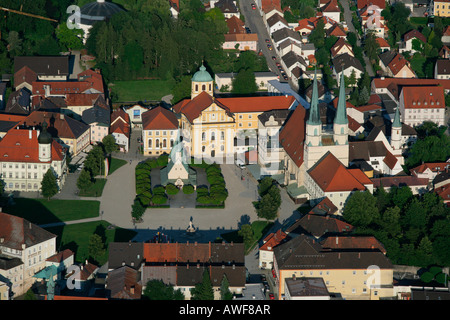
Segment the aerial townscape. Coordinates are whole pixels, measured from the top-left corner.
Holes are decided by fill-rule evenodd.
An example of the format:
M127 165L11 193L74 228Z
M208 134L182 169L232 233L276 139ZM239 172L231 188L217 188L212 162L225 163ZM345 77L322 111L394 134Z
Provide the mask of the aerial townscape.
M448 278L450 267L450 0L0 0L0 300L179 300L187 307L178 313L213 316L213 309L190 310L187 301L227 300L231 303L277 303L270 300L450 300ZM257 309L232 309L246 313Z

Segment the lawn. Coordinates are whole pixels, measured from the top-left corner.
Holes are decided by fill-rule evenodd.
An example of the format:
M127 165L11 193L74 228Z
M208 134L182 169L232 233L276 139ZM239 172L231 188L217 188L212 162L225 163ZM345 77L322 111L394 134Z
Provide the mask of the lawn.
M79 191L79 196L86 197L99 197L101 196L105 185L107 181L107 179L103 179L100 178L96 179L95 183L91 185L88 189Z
M75 253L75 262L83 262L89 258L88 249L90 236L94 234L94 233L100 235L107 249L110 242L127 242L133 238L136 234L136 231L116 227L108 230L109 222L105 221L98 221L94 222L90 222L77 224L46 228L48 231L57 235L57 245L58 251L69 249ZM97 260L100 265L105 263L108 259L108 250L106 250L105 254Z
M137 80L135 81L118 81L114 82L114 84L110 86L110 89L116 97L115 98L115 102L134 102L143 101L141 102L150 101L160 101L162 97L163 97L172 93L174 85L174 80Z
M109 170L109 172L108 174L110 175L115 171L127 163L127 161L122 159L112 158L111 158Z
M45 199L14 198L15 204L10 206L9 205L3 208L4 212L27 219L29 221L35 224L44 224L65 221L75 220L96 217L100 216L99 215L100 202L93 200L64 200L52 199L49 201Z
M262 238L272 226L274 222L264 221L255 221L251 224L253 232L253 237L252 241L244 244L245 248L245 254L248 254ZM222 234L221 237L228 242L232 241L238 243L242 243L243 241L242 237L239 236L238 231L233 231L233 232Z

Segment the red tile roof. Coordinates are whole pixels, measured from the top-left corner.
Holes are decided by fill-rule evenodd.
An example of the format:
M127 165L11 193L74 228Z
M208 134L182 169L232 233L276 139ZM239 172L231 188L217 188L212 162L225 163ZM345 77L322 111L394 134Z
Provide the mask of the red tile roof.
M288 154L297 167L300 167L304 160L303 156L304 152L305 130L306 115L306 111L304 107L299 104L287 120L279 135L280 144L284 149L287 154Z
M147 111L142 114L142 126L143 130L174 130L178 129L178 120L175 114L171 111L161 106L158 106L154 108Z
M254 42L258 41L258 34L254 33L246 34L248 33L236 33L232 34L224 34L225 42L241 42L243 41Z
M183 100L175 105L173 108L176 113L183 113L186 117L191 123L200 116L201 112L210 106L211 106L214 101L213 97L210 96L207 92L203 91L198 95L191 100L187 99Z
M246 32L244 27L245 25L243 21L237 17L233 15L231 18L227 19L226 24L227 22L228 32L229 34L244 33Z
M403 37L403 39L405 42L410 40L414 38L416 38L424 42L425 43L427 42L427 38L421 33L418 30L414 29L406 33Z
M37 80L37 74L27 66L24 66L14 74L14 88L25 82L26 83L32 85L33 82Z
M445 101L444 88L440 86L422 86L418 87L403 87L402 92L404 103L404 107L407 109L442 108L445 108Z
M377 42L380 48L384 48L386 47L390 48L390 46L386 40L383 38L379 37L375 39Z
M373 5L377 6L381 9L385 9L386 5L384 0L358 0L357 3L358 10L359 9L361 9L367 6Z
M264 244L258 249L260 250L273 251L273 248L280 244L287 236L287 234L280 229L278 229L275 233L271 233L263 240Z
M66 249L63 251L59 252L56 254L46 259L46 261L50 262L61 263L68 258L74 255L74 254L70 249Z
M340 8L339 8L337 0L331 0L321 8L322 13L323 12L340 12Z
M406 66L411 69L409 66L409 62L400 54L397 54L391 61L388 65L388 67L392 72L394 76L398 75L399 72Z
M428 169L432 171L433 172L443 172L447 169L446 168L450 167L450 163L446 162L437 162L433 163L424 163L409 170L413 174L422 173L426 171Z
M66 99L65 100L67 104L67 106L93 106L95 102L101 94L98 93L94 94L74 93L70 93L66 95Z
M130 119L128 113L126 112L121 108L114 110L111 115L111 124L113 124L117 121L120 121L128 124L130 123Z
M265 112L265 111L289 109L293 105L295 101L295 97L291 96L262 96L260 97L241 97L221 98L217 98L216 101L225 106L233 113L254 112Z
M3 162L17 162L40 163L39 156L38 131L35 130L11 129L7 133L0 142L0 157ZM57 141L53 140L52 145L52 154L51 159L54 161L62 161L64 158L64 151L62 146Z
M332 57L336 56L343 47L346 46L350 51L353 55L353 51L351 45L343 38L339 38L333 46L330 51L331 51Z
M361 181L357 180L361 177L354 172L353 173L344 166L331 152L327 152L308 172L311 177L324 192L329 192L348 191L359 190L363 191L367 188L364 186L365 180Z
M387 151L387 153L383 161L390 169L393 169L397 163L398 161L397 157L394 156L391 152Z
M429 178L418 178L415 176L394 176L396 177L391 177L373 178L371 179L374 185L374 188L378 188L382 185L385 188L389 188L393 186L401 187L402 186L427 186L429 182Z
M383 245L373 236L330 236L325 239L322 243L323 248L338 249L379 249L384 255L387 252Z
M332 215L336 213L338 209L337 208L331 201L328 197L326 197L321 201L313 208L309 212L309 214L317 214L317 212L319 212L324 213L328 215Z

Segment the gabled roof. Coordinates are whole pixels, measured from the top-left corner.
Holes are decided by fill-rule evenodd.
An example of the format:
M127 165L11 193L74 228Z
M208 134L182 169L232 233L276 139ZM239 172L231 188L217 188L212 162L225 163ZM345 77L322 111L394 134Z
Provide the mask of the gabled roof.
M69 75L69 56L16 56L14 59L14 73L16 73L20 70L25 66L26 66L33 71L39 76L56 75Z
M291 38L299 42L301 42L301 38L300 33L289 28L285 27L276 31L272 34L272 37L275 43L277 43L285 39Z
M390 62L388 65L388 67L392 72L394 76L398 75L400 72L405 66L411 70L411 72L413 72L409 65L408 61L400 54L397 54Z
M96 123L100 125L106 126L110 127L110 115L109 111L108 111L103 108L98 106L95 106L90 108L83 111L82 116L82 120L87 124L91 124Z
M183 113L186 117L191 123L200 116L201 112L210 106L214 103L213 97L210 96L207 92L203 91L193 99L184 100L176 104L173 108L176 113Z
M158 106L142 114L142 122L143 130L174 130L178 129L178 120L175 114L171 111L161 106Z
M339 38L330 50L332 55L332 57L334 57L346 46L353 55L353 50L350 44L343 38Z
M378 37L375 39L378 44L380 48L384 48L386 47L390 48L390 46L388 42L383 38L379 37Z
M74 252L73 252L69 249L64 249L66 250L57 253L53 255L46 259L47 262L61 263L65 260L72 256L74 256Z
M280 144L292 160L296 165L298 167L300 167L304 160L303 156L304 152L305 130L306 115L306 111L304 107L299 104L287 120L280 132L279 137Z
M234 33L230 34L224 34L225 42L238 42L247 41L251 42L258 41L258 34L256 33Z
M385 254L387 252L382 243L378 241L375 237L371 236L357 236L339 235L334 236L330 236L325 239L322 243L323 248L338 249L367 249L378 250Z
M372 5L377 6L381 9L385 9L386 5L384 0L358 0L357 3L358 10L359 9L361 9L367 6L368 6Z
M280 22L286 26L287 27L288 27L288 23L284 18L283 16L277 13L275 13L266 21L269 28L273 26L279 22Z
M448 168L450 168L450 163L446 162L435 162L431 163L424 163L420 165L410 169L411 174L424 173L427 169L431 171L439 173L439 172L443 172Z
M366 188L363 183L356 178L331 152L327 152L312 168L307 171L309 175L324 192L352 191L357 190L365 190Z
M111 242L108 246L108 269L116 269L125 265L132 268L136 270L140 268L141 264L144 260L143 253L143 242Z
M374 178L371 179L373 183L374 187L374 189L383 186L384 188L388 188L394 186L398 187L407 186L411 187L414 186L421 186L425 187L429 184L429 179L427 178L419 178L415 176L396 176L392 177L388 177Z
M300 64L306 67L307 65L305 61L301 56L297 54L293 51L290 51L287 53L282 57L281 58L285 64L288 69L291 69L289 68L297 63L301 63Z
M294 234L300 235L302 234L311 235L317 238L319 238L329 233L335 234L336 233L350 232L353 230L353 226L335 217L329 215L315 214L309 214L311 213L305 215L301 218L296 221L293 225L289 227L286 231L289 235Z
M245 33L245 29L244 27L245 25L243 21L236 16L234 14L232 17L227 19L226 23L228 28L228 33L231 34L241 33Z
M321 7L321 11L324 12L341 12L340 8L339 8L337 0L330 0L325 5Z
M405 42L414 39L412 38L416 38L420 40L425 43L427 42L427 40L425 36L417 30L415 29L414 29L404 34L403 39Z
M280 244L286 239L287 235L285 232L280 229L273 233L270 233L263 241L263 245L258 249L261 250L273 251L273 248Z
M227 109L232 113L257 112L263 112L273 110L286 110L291 108L295 101L295 97L291 96L257 96L253 97L237 97L219 98L215 99L216 102L223 106Z
M326 31L326 35L328 36L345 37L347 35L345 31L340 24L336 23L334 25L327 30Z
M440 59L436 61L436 67L438 76L439 75L449 75L450 73L450 60L448 59Z
M106 288L108 291L111 298L116 299L140 299L142 294L142 285L139 283L140 279L140 274L138 271L131 268L127 266L124 266L117 269L113 270L108 273L107 284Z
M401 94L402 94L404 101L404 107L407 109L434 108L445 108L445 101L444 88L440 86L420 86L416 87L404 87Z
M23 245L27 248L51 239L56 238L56 235L51 233L44 229L34 224L23 218L12 215L6 213L0 212L0 239L3 239L2 246L18 250L23 250Z
M14 89L18 86L23 83L28 83L26 84L32 85L33 81L37 81L37 74L27 66L25 64L23 67L14 74Z
M360 61L354 57L353 57L347 53L345 53L338 56L333 59L332 60L333 65L336 71L336 72L340 73L341 71L349 68L352 67L364 73L364 69Z

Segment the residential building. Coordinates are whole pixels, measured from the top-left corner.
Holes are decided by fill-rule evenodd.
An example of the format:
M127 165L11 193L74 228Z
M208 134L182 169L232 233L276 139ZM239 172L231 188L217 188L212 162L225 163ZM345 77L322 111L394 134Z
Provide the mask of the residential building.
M271 34L273 40L274 46L277 49L280 44L284 41L289 39L300 44L303 42L299 33L289 28L285 27L278 30Z
M400 54L393 51L386 51L380 55L380 65L381 69L385 72L388 77L401 78L416 78L416 75L410 66L409 61Z
M119 148L119 151L127 153L129 150L131 129L129 115L122 109L120 108L113 111L111 115L111 121L110 132L113 136Z
M450 1L448 0L432 0L430 4L430 12L432 12L432 15L440 17L450 17Z
M46 259L52 256L56 253L56 235L53 234L23 218L0 212L0 277L9 289L9 298L13 298L25 294L27 291L37 279L33 277L36 273L45 268L46 264Z
M61 113L56 112L34 111L18 124L19 128L27 130L35 128L36 129L41 129L45 119L48 125L48 131L54 139L64 146L73 156L77 155L87 147L90 145L90 126L80 121L74 119Z
M16 56L14 59L14 74L17 75L17 81L15 78L15 89L18 90L17 86L20 86L23 80L30 79L27 73L31 73L35 77L35 81L67 81L70 73L69 66L69 56ZM27 74L25 77L27 79L23 79L24 74Z
M438 126L445 125L445 101L444 88L439 86L434 87L420 86L421 87L413 86L408 87L403 87L399 99L399 106L402 122L409 125L414 126L420 125L425 121L430 121L436 123Z
M226 50L233 50L237 48L241 51L251 51L258 52L258 33L252 33L248 34L246 33L236 33L232 34L224 34L225 40L223 44L222 48Z
M142 130L143 152L144 155L159 155L165 153L169 154L177 138L179 126L179 121L175 113L161 106L157 106L144 113L142 116Z
M232 84L235 77L238 73L216 73L215 76L215 84L217 89L227 91L231 91L233 87ZM267 90L267 85L269 81L277 79L277 75L272 72L254 72L255 77L255 81L258 87L258 90Z
M295 278L322 278L328 291L332 294L347 300L377 300L381 298L393 298L393 265L380 250L333 250L323 248L318 242L304 235L300 235L274 249L274 268L275 280L278 290L278 297L286 298L286 279L295 276Z
M415 29L410 31L403 35L403 39L399 47L399 52L402 53L408 51L409 51L412 56L417 50L413 48L415 48L414 42L416 41L420 41L420 45L423 46L426 42L427 44L427 38L421 33L417 30Z
M398 176L394 177L388 177L372 178L371 180L373 183L374 189L379 189L377 188L383 187L385 191L389 192L393 187L399 188L405 186L409 187L414 195L421 195L428 192L429 180L428 178L419 178L415 176Z
M360 61L354 57L347 53L344 53L332 59L333 69L333 74L337 81L337 86L341 86L340 82L341 74L342 74L348 78L355 72L356 79L360 79L362 75L365 71Z
M8 100L5 107L5 113L18 114L28 115L33 109L32 106L31 93L28 89L23 87L23 88L17 90L10 93Z
M323 15L324 16L328 17L339 23L340 23L340 17L341 11L339 7L338 2L337 0L329 0L324 5L320 7L320 9Z
M287 238L287 234L280 229L277 230L277 231L268 235L264 239L262 244L259 249L259 268L264 269L271 270L273 266L273 251L276 246L282 243Z
M438 174L448 171L450 167L450 163L448 162L434 162L432 163L424 163L420 165L410 169L410 173L415 176L419 178L427 178L431 181L433 181Z
M177 19L179 14L180 10L179 0L169 0L170 10L171 14L173 18Z
M130 119L131 128L142 128L142 114L149 110L151 108L144 106L142 106L138 104L130 106L124 106L123 108L124 110L128 115Z
M234 16L230 17L232 18L226 19L226 23L228 28L228 34L242 34L246 33L245 28L245 23L238 17Z
M377 37L376 40L378 44L379 48L380 51L382 52L389 51L391 48L389 44L385 39L381 37Z
M434 73L435 80L436 79L450 79L450 60L448 59L440 59L436 61L436 63Z
M127 266L123 266L108 272L105 289L106 289L108 299L133 300L137 300L141 299L142 293L142 285L140 282L140 273L136 270Z
M0 142L0 152L1 156L0 171L4 184L5 191L39 191L41 187L41 182L46 172L50 169L55 175L59 188L63 187L67 174L66 151L61 144L54 140L47 130L47 125L45 121L42 126L42 131L34 130L19 130L13 129L8 132Z
M335 58L342 54L346 53L353 57L354 57L353 49L352 48L350 44L343 38L339 38L330 50L331 52L331 58Z
M289 28L289 24L288 23L281 14L277 13L275 13L269 18L265 21L266 27L268 31L269 35L271 35L275 32L281 29L285 28Z
M96 105L96 106L90 108L82 112L82 121L90 126L90 144L96 144L102 142L103 138L110 134L109 133L111 118L109 110L107 110L101 107Z

